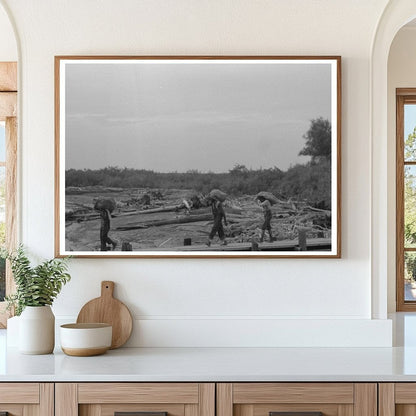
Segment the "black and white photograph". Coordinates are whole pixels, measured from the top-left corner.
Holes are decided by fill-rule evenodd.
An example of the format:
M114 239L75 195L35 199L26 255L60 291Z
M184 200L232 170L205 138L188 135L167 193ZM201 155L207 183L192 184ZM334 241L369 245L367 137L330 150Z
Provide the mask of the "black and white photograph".
M340 257L340 64L338 57L62 57L55 57L56 83L56 254L95 257Z

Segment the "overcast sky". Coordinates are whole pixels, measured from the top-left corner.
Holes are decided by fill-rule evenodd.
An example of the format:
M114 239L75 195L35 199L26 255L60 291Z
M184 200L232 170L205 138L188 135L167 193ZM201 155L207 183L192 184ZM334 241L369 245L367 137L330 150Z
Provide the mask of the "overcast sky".
M409 134L413 133L413 131L416 126L416 105L412 104L406 104L404 110L405 121L404 128L404 140L406 141L408 137Z
M119 62L115 64L66 64L66 150L66 169L96 169L113 166L168 172L196 169L202 172L226 172L236 164L243 164L252 169L276 167L285 170L291 165L305 162L309 158L297 156L305 143L303 136L308 129L312 119L322 117L331 119L331 68L330 64L222 64L209 63L173 64L124 64Z

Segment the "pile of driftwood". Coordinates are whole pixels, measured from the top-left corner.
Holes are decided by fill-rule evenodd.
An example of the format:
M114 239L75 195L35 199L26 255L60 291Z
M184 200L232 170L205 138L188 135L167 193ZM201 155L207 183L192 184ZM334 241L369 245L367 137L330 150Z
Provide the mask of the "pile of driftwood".
M127 204L125 200L118 200L111 216L124 220L113 224L112 229L119 231L136 230L168 225L179 225L194 223L199 230L208 233L212 222L212 216L211 209L202 203L201 197L189 204L185 200L175 202L173 198L166 197L161 191L139 194L135 199L135 205ZM331 211L314 207L303 201L282 200L274 197L272 225L273 233L279 240L297 238L300 230L307 233L309 237L327 238L331 236ZM238 243L249 242L260 235L263 218L262 208L256 203L256 196L250 195L244 195L238 198L226 199L223 204L228 224L226 231L228 241ZM100 213L94 209L94 201L90 204L72 203L66 205L66 218L67 222L96 220L100 219ZM150 214L166 214L159 217Z
M279 200L273 208L273 216L272 225L274 232L278 239L296 239L300 230L305 231L312 237L330 237L331 229L331 211L319 209L302 202L285 201ZM212 220L211 208L202 207L188 212L182 203L180 204L119 214L118 217L133 216L132 221L116 228L120 231L124 231L176 224L180 225L190 223L203 223L208 233L210 231L208 226ZM263 221L262 209L254 202L252 196L244 199L228 201L224 204L228 225L226 231L229 241L238 242L249 242L254 238L258 237ZM146 220L146 214L154 214L159 212L164 213L170 212L175 213L171 218Z
M331 211L317 208L311 206L305 202L286 201L278 199L272 209L273 214L273 218L271 222L273 233L279 240L289 240L296 239L300 231L305 232L311 237L327 238L331 236ZM230 241L237 242L248 242L259 236L263 220L263 215L261 209L252 202L252 197L247 197L241 199L241 205L242 211L246 214L239 217L233 217L228 231Z

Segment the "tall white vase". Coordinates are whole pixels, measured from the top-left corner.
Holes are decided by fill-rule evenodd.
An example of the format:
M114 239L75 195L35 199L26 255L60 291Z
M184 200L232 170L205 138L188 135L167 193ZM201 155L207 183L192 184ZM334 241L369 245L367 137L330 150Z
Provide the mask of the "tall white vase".
M48 354L53 352L55 335L55 318L50 306L26 306L19 319L19 351L24 354Z

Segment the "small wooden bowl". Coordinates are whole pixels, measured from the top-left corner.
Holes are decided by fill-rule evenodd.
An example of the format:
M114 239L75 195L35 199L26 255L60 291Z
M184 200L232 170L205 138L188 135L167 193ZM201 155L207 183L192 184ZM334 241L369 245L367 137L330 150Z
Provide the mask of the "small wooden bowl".
M105 323L73 323L69 324L61 325L60 330L61 347L64 353L71 356L91 356L103 354L111 347L112 335L112 326Z

